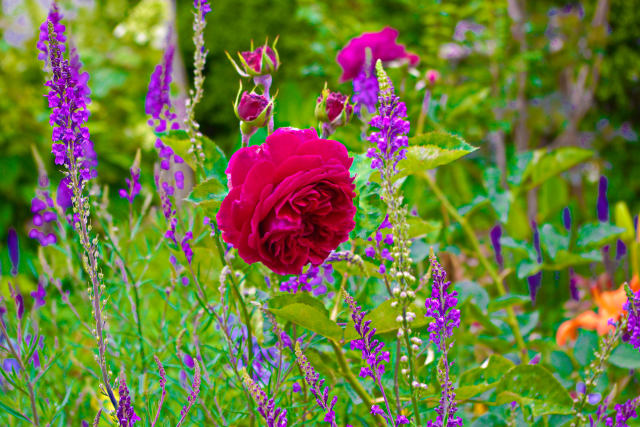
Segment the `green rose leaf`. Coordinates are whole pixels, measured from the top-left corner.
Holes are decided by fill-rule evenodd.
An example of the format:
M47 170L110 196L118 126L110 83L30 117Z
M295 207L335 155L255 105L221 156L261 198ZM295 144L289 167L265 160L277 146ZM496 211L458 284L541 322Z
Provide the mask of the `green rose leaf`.
M497 401L499 405L516 401L534 416L553 414L568 414L572 413L573 400L567 391L553 375L540 365L518 365L507 372L496 387Z
M399 163L399 176L405 176L426 171L452 162L478 149L470 145L464 141L461 137L444 132L434 131L413 138L410 145L407 150L406 158Z
M321 301L303 292L296 294L281 294L272 298L268 302L268 309L275 315L318 334L324 337L338 341L342 339L343 331L335 322L331 320L328 312Z

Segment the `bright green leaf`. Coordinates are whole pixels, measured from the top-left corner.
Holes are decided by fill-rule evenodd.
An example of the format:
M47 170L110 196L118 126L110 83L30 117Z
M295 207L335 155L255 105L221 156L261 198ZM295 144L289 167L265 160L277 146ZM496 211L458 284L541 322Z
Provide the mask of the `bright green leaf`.
M493 388L499 383L502 378L514 365L511 361L498 354L493 354L479 367L471 369L461 374L459 384L456 390L456 399L463 401L483 393Z
M608 223L594 223L583 225L579 230L576 245L581 248L588 247L600 247L615 240L615 239L626 230Z
M570 169L588 159L593 155L593 151L577 147L562 147L551 151L544 149L534 151L533 157L523 174L521 186L524 190L529 190L538 186L550 178Z
M404 176L423 172L452 162L478 149L470 145L458 136L442 132L430 132L416 137L415 136L408 148L406 158L399 163L399 176Z
M322 302L305 293L301 292L296 294L282 294L274 297L269 300L268 305L269 310L275 315L318 334L318 335L338 341L342 340L343 331L335 322L330 319L329 314Z

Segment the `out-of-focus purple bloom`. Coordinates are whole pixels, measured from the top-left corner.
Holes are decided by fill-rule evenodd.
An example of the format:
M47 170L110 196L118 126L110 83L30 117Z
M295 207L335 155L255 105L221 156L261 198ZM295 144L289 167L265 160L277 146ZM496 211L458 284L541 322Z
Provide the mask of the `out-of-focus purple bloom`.
M69 187L70 183L69 177L64 177L60 182L57 189L56 196L56 202L58 206L64 210L72 206L72 192Z
M530 295L533 304L535 304L537 293L541 285L542 275L542 271L536 272L538 273L532 275L527 278ZM531 223L533 231L533 235L534 247L536 251L537 257L537 263L542 265L542 253L540 243L540 236L536 221L532 221Z
M378 60L387 63L394 62L407 63L412 66L416 65L419 61L419 56L406 51L405 46L397 43L398 31L390 27L386 27L382 30L375 33L365 33L350 40L348 44L338 53L336 59L342 68L343 72L341 76L341 82L350 80L354 78L362 71L365 66L369 66L371 74L373 74L373 67ZM369 65L367 62L367 51L369 51L371 56L371 61Z
M371 414L374 415L380 415L384 416L385 414L385 412L377 405L372 405L371 410Z
M570 294L573 300L578 301L579 299L579 294L577 284L577 277L573 268L574 267L570 267L569 270L569 280Z
M562 218L563 220L563 224L566 230L569 231L571 230L572 220L571 215L571 211L569 207L565 207L563 210L563 214Z
M31 292L31 296L33 297L35 301L34 304L36 308L40 307L45 305L46 301L45 300L46 295L46 291L43 284L44 280L42 280L42 279L38 281L38 287L36 291Z
M598 393L592 393L587 396L587 400L590 405L595 405L599 403L601 399L601 395Z
M619 261L627 252L627 248L624 242L620 239L617 240L616 249L616 261Z
M409 420L406 416L402 415L398 415L396 421L396 426L401 425L405 425L410 424Z
M373 117L369 123L373 127L379 130L370 134L367 140L375 146L367 150L367 157L372 159L371 167L379 169L384 180L391 180L391 175L396 173L397 163L406 156L406 148L408 144L408 135L410 128L410 123L406 120L407 114L406 105L395 95L393 86L391 81L384 71L380 62L376 66L380 91L378 97L379 104L378 109L378 114Z
M188 368L193 369L194 369L195 366L193 358L188 354L186 353L184 353L183 358L183 362Z
M7 373L10 373L12 370L16 375L20 370L20 366L17 360L12 358L7 358L9 359L4 359L2 366L3 370Z
M490 234L490 239L495 253L496 261L501 269L503 269L504 262L501 249L501 245L500 240L502 233L502 227L498 224L491 229Z
M119 393L119 397L118 406L116 414L120 427L131 427L140 419L135 412L131 403L129 392L125 380L122 375L120 379Z
M302 389L299 383L297 382L295 382L292 387L292 391L295 393L299 393Z
M602 222L607 222L609 219L609 204L607 196L607 192L608 182L606 176L602 175L599 180L598 188L597 207L597 212L598 220Z
M23 316L24 312L24 303L22 295L16 289L14 297L14 301L16 306L16 310L18 319L21 320Z
M631 125L632 124L628 122L624 122L621 126L617 133L621 136L626 140L629 141L634 142L638 140L638 134L632 129Z
M352 99L355 104L355 113L362 118L362 107L365 107L369 114L375 112L378 98L378 81L374 73L373 73L368 69L363 69L352 81L354 95Z
M456 61L460 60L466 57L471 53L471 49L465 46L459 45L461 44L450 42L452 43L445 43L440 46L438 55L440 58L449 60Z
M258 406L258 411L266 421L268 427L287 427L287 410L276 407L275 402L273 398L269 399L266 394L262 389L249 375L244 368L242 374L243 378L243 382L249 391L252 397Z
M465 40L467 32L470 32L476 36L480 35L484 31L485 27L472 21L468 20L460 20L456 25L454 32L453 39L456 41L461 42Z
M541 359L541 353L539 353L535 355L529 362L530 365L535 365L539 363Z
M12 267L11 273L14 277L18 274L19 258L20 258L19 241L18 236L16 230L11 227L8 232L8 247L9 255Z
M300 290L308 292L312 292L315 297L327 293L327 288L324 283L325 281L331 284L333 284L335 280L333 276L333 266L326 262L318 266L309 265L305 272L297 276L293 276L286 281L280 284L280 291L292 293L296 293Z
M186 258L187 258L188 263L191 264L193 257L193 251L189 243L189 241L193 239L193 236L191 231L187 231L181 242L181 246Z

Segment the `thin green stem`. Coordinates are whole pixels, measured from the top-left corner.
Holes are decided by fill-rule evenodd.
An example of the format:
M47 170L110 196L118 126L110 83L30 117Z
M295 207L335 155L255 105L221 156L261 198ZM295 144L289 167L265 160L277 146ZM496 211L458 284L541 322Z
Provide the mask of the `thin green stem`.
M474 251L480 262L494 282L497 291L500 297L506 295L506 290L499 274L482 252L482 249L473 229L462 215L459 214L435 181L427 172L422 172L420 175L427 183L435 195L450 215L454 219L460 224L472 246ZM507 322L511 327L517 346L521 353L524 363L528 363L528 358L527 349L521 333L518 322L512 307L506 307L507 317Z

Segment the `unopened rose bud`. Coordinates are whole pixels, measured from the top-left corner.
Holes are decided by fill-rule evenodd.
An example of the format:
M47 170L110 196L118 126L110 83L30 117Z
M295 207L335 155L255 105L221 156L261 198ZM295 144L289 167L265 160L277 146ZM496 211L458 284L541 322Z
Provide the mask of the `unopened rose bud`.
M428 83L431 85L435 84L440 78L440 74L437 70L429 69L427 71L425 76Z
M278 53L276 49L277 37L272 46L268 46L266 41L264 46L261 46L254 49L252 42L251 47L251 51L238 52L240 66L232 59L228 52L226 52L227 56L232 63L238 73L243 77L250 77L262 76L271 74L278 69L280 65Z
M331 92L326 85L321 94L317 99L315 111L315 115L318 121L322 123L322 136L325 138L332 134L336 128L347 124L351 118L353 111L353 105L349 103L349 96L336 92Z
M243 146L248 145L248 140L259 128L267 126L271 118L273 111L273 97L270 101L266 96L252 92L242 91L242 84L233 107L236 115L240 121L240 126L243 139Z

